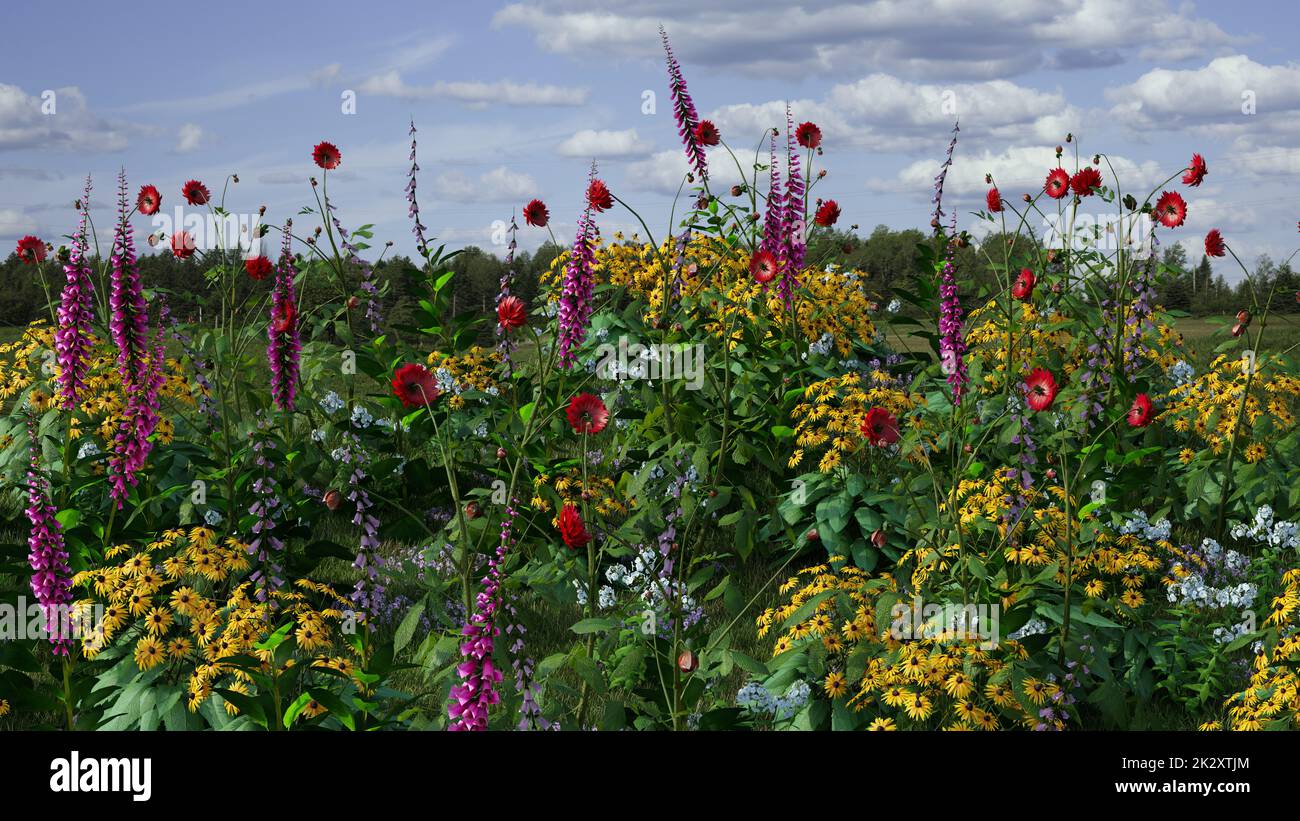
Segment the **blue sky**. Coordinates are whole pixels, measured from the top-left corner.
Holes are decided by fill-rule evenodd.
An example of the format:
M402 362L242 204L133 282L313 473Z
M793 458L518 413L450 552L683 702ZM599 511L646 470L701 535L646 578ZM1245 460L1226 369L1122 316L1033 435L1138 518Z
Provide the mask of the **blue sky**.
M1190 202L1188 223L1161 237L1183 240L1198 259L1204 231L1217 226L1242 257L1289 255L1296 245L1300 203L1293 190L1300 167L1300 71L1289 42L1300 13L1283 1L1185 4L1112 0L1011 0L997 4L931 0L701 3L696 0L491 2L247 3L230 0L210 7L77 2L6 8L0 82L0 248L31 232L53 242L76 227L72 205L86 173L94 174L98 207L109 206L118 167L126 166L131 185L156 184L170 213L184 181L196 177L217 190L228 173L240 175L226 205L245 214L266 204L269 220L280 221L310 202L311 146L323 139L338 144L344 159L329 188L346 226L375 222L377 240L393 239L404 253L413 249L404 194L411 117L420 129L420 207L430 232L454 247L473 243L492 250L492 227L536 195L548 203L558 235L570 237L593 153L612 189L639 209L658 236L665 231L672 194L687 166L673 124L657 27L667 27L701 115L714 120L745 163L765 126L781 124L787 99L797 118L823 127L826 176L814 193L839 201L843 225L919 227L929 223L930 182L944 153L954 104L963 125L948 194L967 228L991 170L1007 198L1040 186L1066 131L1077 134L1085 156L1104 151L1124 174L1127 188L1144 192L1186 164L1193 150L1205 155L1211 172L1199 190L1176 186ZM716 183L729 184L728 158L716 148L710 155ZM604 232L634 227L630 216L617 210L601 219ZM537 245L546 233L524 228L521 244ZM642 113L645 90L658 95L655 114ZM355 94L356 113L343 112L344 93ZM54 113L42 111L44 92L54 91Z

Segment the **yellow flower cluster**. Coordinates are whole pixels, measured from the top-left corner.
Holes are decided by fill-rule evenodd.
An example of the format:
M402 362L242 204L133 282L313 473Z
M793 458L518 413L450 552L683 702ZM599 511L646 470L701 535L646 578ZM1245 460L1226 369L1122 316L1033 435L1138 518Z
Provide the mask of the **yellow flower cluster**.
M531 505L542 512L551 510L551 501L542 494L543 487L551 487L560 500L558 508L568 503L580 505L585 491L591 508L605 517L617 515L622 516L628 513L629 503L620 498L615 482L611 477L589 472L585 484L580 468L573 468L553 476L544 472L533 479L534 495Z
M1300 569L1291 569L1282 575L1283 590L1271 602L1271 613L1264 621L1265 625L1279 630L1282 634L1274 646L1257 655L1249 687L1229 698L1225 704L1228 710L1230 728L1234 730L1259 730L1269 726L1281 729L1300 729L1300 618ZM1219 729L1221 724L1214 722L1201 729Z
M861 426L866 413L873 407L882 407L898 417L922 402L923 397L905 392L889 374L878 371L867 374L853 372L813 383L804 390L803 401L790 412L794 425L796 449L790 457L788 467L797 468L811 452L823 452L818 467L821 472L829 473L841 464L845 457L862 448Z
M10 712L10 705L8 701L4 699L0 699L0 717L4 717L6 715Z
M494 373L501 360L500 353L493 348L486 348L479 346L473 346L461 354L451 355L436 351L429 354L427 358L428 367L440 377L439 382L444 381L442 372L463 389L484 392L493 392L499 388ZM464 407L464 398L458 394L452 394L447 401L451 407L458 410Z
M1005 384L1010 341L1015 340L1010 364L1015 378L1027 375L1033 368L1041 366L1045 355L1058 354L1066 360L1065 370L1067 374L1075 367L1065 353L1071 347L1072 339L1065 317L1058 313L1043 315L1033 303L1017 303L1015 321L1010 331L1002 305L995 301L990 301L971 311L968 317L969 330L966 336L968 362L980 362L983 373L980 389L984 394L1001 390Z
M1168 405L1158 418L1168 421L1177 432L1187 434L1203 443L1215 455L1222 454L1230 443L1240 413L1241 423L1237 441L1247 441L1244 456L1250 462L1260 461L1266 454L1266 443L1294 428L1296 397L1300 395L1300 379L1285 373L1285 361L1278 355L1257 360L1255 375L1248 376L1241 360L1219 354L1204 372L1167 392Z

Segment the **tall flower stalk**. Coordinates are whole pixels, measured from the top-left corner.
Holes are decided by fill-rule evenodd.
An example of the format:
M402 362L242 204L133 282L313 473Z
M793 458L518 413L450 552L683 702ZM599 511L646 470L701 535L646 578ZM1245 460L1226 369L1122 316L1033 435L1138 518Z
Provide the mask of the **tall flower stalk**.
M416 128L412 119L410 124L411 148L409 157L410 167L408 174L408 182L405 190L408 202L408 215L413 223L412 231L416 241L417 249L422 256L426 256L427 242L424 232L427 228L421 221L416 192L417 186L417 175L419 168L416 157L417 149Z
M661 26L659 30L666 54L670 93L672 100L673 112L687 157L701 181L708 181L707 158L703 146L697 136L697 130L700 120L687 86L680 66L673 52L665 29Z
M776 134L774 129L769 138L770 161L769 166L769 187L766 204L763 234L761 249L771 255L776 262L779 270L783 265L785 254L785 244L782 239L783 235L782 221L784 196L781 189L781 177L777 162L776 145Z
M300 340L298 336L294 279L297 273L291 250L291 220L284 227L282 246L272 298L271 316L267 332L269 341L267 353L271 374L271 389L272 399L276 407L285 411L293 411L299 375Z
M561 368L570 368L576 360L575 350L586 340L587 327L593 310L594 272L595 262L594 241L595 227L589 202L579 220L572 251L565 269L559 308L559 336L558 349ZM596 167L592 164L591 179L595 179Z
M85 380L89 370L89 352L91 344L91 327L94 317L94 290L91 267L87 261L89 199L93 181L88 174L79 207L81 216L77 231L73 236L68 260L64 267L66 282L63 289L58 317L59 323L56 338L56 353L60 370L59 383L62 409L69 410L74 408L86 386Z
M41 463L41 450L35 415L29 414L27 421L30 449L28 479L28 505L26 512L31 525L28 542L29 548L28 560L33 572L30 585L43 614L46 632L56 655L68 656L71 643L68 614L68 607L72 600L71 569L56 510L50 499L50 488Z
M799 279L806 253L805 198L805 186L801 176L800 163L791 110L787 103L787 145L786 174L782 204L782 227L784 238L784 254L778 291L788 308L793 305L793 291L801 285Z
M495 647L495 639L501 632L496 622L496 614L501 605L501 569L508 552L514 541L512 527L516 512L513 504L507 505L501 526L500 541L482 581L483 589L477 594L475 612L461 630L466 639L460 648L464 661L456 668L461 681L451 688L448 714L451 721L449 730L466 731L487 730L489 709L501 700L495 686L503 679L503 674L495 665L492 657Z

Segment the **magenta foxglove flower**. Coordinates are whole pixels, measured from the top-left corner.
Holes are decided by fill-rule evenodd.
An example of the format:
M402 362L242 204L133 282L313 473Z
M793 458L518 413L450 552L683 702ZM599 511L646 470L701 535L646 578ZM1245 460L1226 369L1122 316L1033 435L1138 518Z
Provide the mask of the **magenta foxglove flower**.
M589 204L579 220L572 252L565 269L559 306L559 355L561 368L570 368L576 360L575 350L585 341L588 323L593 311L593 303L595 254L594 249L596 231ZM593 162L590 178L595 179L596 168Z
M293 411L299 373L300 342L298 333L294 281L296 271L291 250L291 221L288 221L283 231L282 249L277 269L267 333L269 341L267 352L271 373L271 394L275 406L281 410Z
M28 474L28 506L26 512L31 524L29 536L29 563L33 571L30 584L43 614L47 633L56 655L68 655L71 638L71 628L68 607L72 600L71 572L68 555L54 505L50 502L49 485L41 467L41 449L34 415L28 415L28 428L30 447L30 458Z
M700 120L687 86L679 64L673 52L665 30L661 25L660 32L667 59L670 93L672 99L673 111L686 154L699 178L704 182L708 179L707 158L697 132Z
M90 267L87 261L89 200L92 183L88 174L80 207L81 216L78 230L73 236L68 261L64 268L66 279L58 315L59 323L55 345L60 371L59 382L62 408L69 410L74 408L86 386L85 381L89 367L88 355L91 344L91 327L94 316L94 289Z
M775 134L771 134L769 138L770 160L770 182L766 205L763 235L761 251L767 252L776 263L777 271L782 268L786 250L783 235L782 217L784 196L781 190L781 180L776 155Z
M785 247L781 278L777 289L788 307L792 303L794 290L800 286L799 280L806 252L805 197L805 187L800 175L800 164L793 121L789 105L787 105L787 170L782 208L782 225Z

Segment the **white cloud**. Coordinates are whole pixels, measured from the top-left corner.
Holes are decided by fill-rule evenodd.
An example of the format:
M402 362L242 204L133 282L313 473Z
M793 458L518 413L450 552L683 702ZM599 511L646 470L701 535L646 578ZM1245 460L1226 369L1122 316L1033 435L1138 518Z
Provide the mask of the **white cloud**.
M561 156L584 158L615 158L646 155L650 153L651 145L640 139L635 128L620 131L584 129L575 133L557 146L556 150Z
M1029 147L1010 147L996 154L986 150L975 155L962 151L960 142L945 184L945 196L964 197L983 197L988 188L984 174L992 174L1003 198L1019 200L1021 194L1028 193L1034 195L1042 190L1048 172L1058 165L1053 146ZM903 168L892 180L870 180L867 187L873 190L915 194L931 192L941 159L918 160ZM1123 157L1113 155L1108 158L1125 190L1153 186L1168 177L1171 172L1150 161L1139 163ZM1103 165L1102 172L1105 183L1113 188L1114 179Z
M462 203L511 201L526 199L537 195L539 187L535 179L527 174L513 171L504 166L499 166L473 179L458 171L451 171L438 176L433 183L433 190L440 197Z
M201 127L193 123L186 123L181 126L178 132L178 140L173 152L180 154L192 153L200 148L204 140L204 133Z
M36 221L22 211L15 209L0 209L0 238L8 239L20 237L27 234L35 233L38 229Z
M551 85L542 85L531 82L521 83L505 80L489 82L473 81L438 81L428 85L408 85L397 70L370 77L359 85L359 91L370 94L413 100L441 98L454 100L472 105L556 106L576 106L585 104L589 93L586 89Z
M1274 115L1300 112L1300 64L1267 66L1255 62L1245 55L1216 58L1202 68L1179 70L1157 68L1146 73L1130 84L1105 90L1106 97L1112 104L1111 114L1135 128L1192 126L1222 124L1235 131L1259 128L1261 121ZM1256 107L1253 113L1243 112L1243 104L1252 99ZM1294 126L1298 120L1292 116L1288 121Z
M110 122L90 113L84 94L76 87L65 87L43 91L30 96L17 86L0 83L0 151L34 148L61 148L78 152L109 152L122 150L128 146L128 135L140 133L140 129L125 124Z
M624 184L635 190L649 191L669 195L676 195L680 189L684 197L688 194L691 184L682 185L687 173L691 172L692 167L682 149L657 152L646 159L629 164L624 179ZM740 174L724 152L714 151L709 153L710 189L717 192L741 181Z

